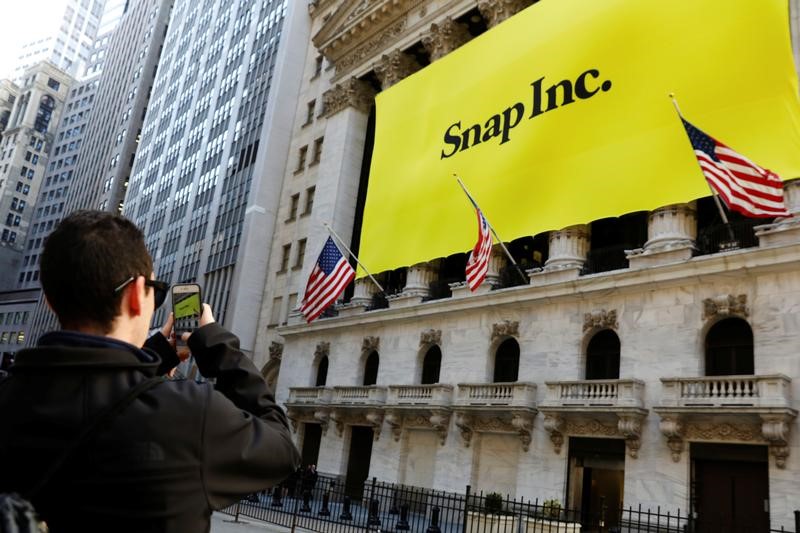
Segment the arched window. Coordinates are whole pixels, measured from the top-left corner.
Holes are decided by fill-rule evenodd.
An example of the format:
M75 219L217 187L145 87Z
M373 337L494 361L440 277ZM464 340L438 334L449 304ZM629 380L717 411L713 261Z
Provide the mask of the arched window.
M495 363L493 380L495 383L504 382L516 382L518 377L520 349L517 340L510 338L504 341L498 346L495 357Z
M327 356L323 356L320 360L317 367L317 371L315 383L315 386L326 386L329 361Z
M365 364L363 386L374 385L377 383L377 379L379 363L379 356L377 351L373 351L368 357Z
M613 379L619 379L620 355L620 339L613 330L607 329L598 332L591 338L587 346L586 353L586 380Z
M434 384L439 383L441 360L442 355L439 346L433 345L427 351L423 361L422 369L421 384Z
M746 321L740 318L726 318L713 325L708 331L705 341L706 376L731 375L754 375L754 358L752 329Z
M45 95L41 98L34 125L34 129L40 133L45 134L47 131L52 115L53 110L55 106L55 101L50 95Z

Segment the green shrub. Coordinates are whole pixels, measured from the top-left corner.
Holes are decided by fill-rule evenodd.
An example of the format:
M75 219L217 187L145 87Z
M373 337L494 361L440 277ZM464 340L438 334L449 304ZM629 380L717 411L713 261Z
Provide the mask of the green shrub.
M543 502L543 515L548 518L554 518L556 519L560 517L562 505L558 499L550 499Z
M488 514L500 514L503 510L503 496L497 492L493 492L487 494L484 498L484 512Z

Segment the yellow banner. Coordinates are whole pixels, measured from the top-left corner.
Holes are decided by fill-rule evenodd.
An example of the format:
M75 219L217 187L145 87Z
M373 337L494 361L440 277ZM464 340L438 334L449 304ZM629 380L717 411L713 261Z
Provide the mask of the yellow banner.
M360 259L374 273L470 250L476 241L477 225L473 210L452 174L459 174L500 236L507 240L604 218L687 201L710 194L668 93L674 92L685 117L701 129L786 179L800 176L800 116L797 79L792 59L787 0L542 0L377 96L376 138L362 230Z

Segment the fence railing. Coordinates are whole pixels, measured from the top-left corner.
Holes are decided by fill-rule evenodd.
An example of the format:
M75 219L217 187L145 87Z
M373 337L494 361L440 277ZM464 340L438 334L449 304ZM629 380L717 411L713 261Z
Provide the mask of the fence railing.
M388 405L450 405L452 400L453 388L451 385L441 384L431 384L429 385L389 385L386 403Z
M463 493L450 492L379 482L375 479L357 483L347 483L340 478L311 475L297 475L270 490L252 495L222 511L237 518L241 516L281 526L330 533L354 533L358 531L410 531L422 533L569 533L586 532L609 533L636 532L689 533L708 531L723 531L800 533L800 511L795 511L795 528L765 529L764 522L748 524L748 517L738 518L736 525L716 518L713 523L691 513L638 507L610 508L602 499L574 508L564 508L558 500L536 500L516 499L496 493L473 492L468 485Z

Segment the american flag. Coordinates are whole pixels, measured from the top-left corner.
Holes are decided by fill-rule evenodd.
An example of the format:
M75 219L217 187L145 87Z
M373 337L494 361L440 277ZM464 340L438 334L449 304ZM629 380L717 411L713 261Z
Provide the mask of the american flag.
M749 217L759 218L783 216L791 216L784 204L782 182L778 175L771 171L760 167L745 157L700 130L684 119L681 119L690 140L699 164L708 182L724 201L728 208Z
M478 220L478 240L468 259L466 267L466 281L471 291L475 291L481 284L484 280L488 271L488 267L492 248L492 238L488 222L482 213L480 209L476 207L476 212Z
M332 303L336 300L355 276L355 271L342 254L330 236L329 236L326 242L309 278L300 310L309 324L315 319Z

